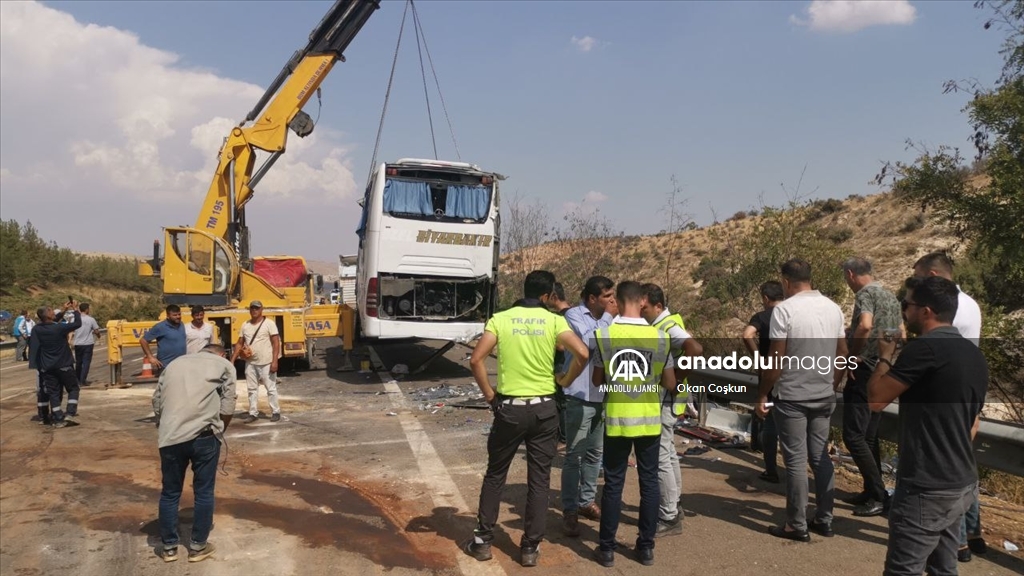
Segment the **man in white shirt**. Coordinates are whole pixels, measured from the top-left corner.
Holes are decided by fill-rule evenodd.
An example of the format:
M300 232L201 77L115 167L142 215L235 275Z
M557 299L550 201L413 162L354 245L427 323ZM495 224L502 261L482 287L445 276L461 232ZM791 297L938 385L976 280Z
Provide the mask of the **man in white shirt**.
M961 290L958 295L958 307L952 324L960 332L962 336L976 345L980 343L982 320L980 308L976 301ZM913 268L915 277L924 278L931 276L939 276L952 281L953 266L951 260L944 253L931 253L922 257L915 263Z
M980 502L976 497L961 521L960 547L958 551L958 561L969 562L972 558L972 551L983 555L987 550L987 546L983 538L980 523ZM980 308L976 301L957 287L958 291L958 306L952 324L964 338L979 346L981 333L982 319ZM953 265L949 257L943 253L935 252L922 257L913 265L914 277L925 278L932 276L938 276L952 281Z
M185 326L186 338L186 354L193 354L201 351L207 346L213 343L213 325L204 322L205 314L205 310L203 306L199 305L191 306L191 311L192 321Z
M89 314L90 306L87 302L79 305L81 320L81 327L74 332L73 341L75 361L75 372L80 386L88 386L87 378L89 373L96 339L100 334L100 328L96 320Z
M811 266L802 259L791 259L781 266L783 291L787 299L773 308L771 321L769 357L772 363L760 382L757 415L762 418L768 413L767 398L770 391L775 397L775 417L787 475L786 522L781 526L770 526L769 533L776 537L805 542L810 541L809 530L826 537L834 536L831 526L834 501L834 468L827 451L831 415L835 408L835 391L845 371L845 361L837 368L837 358L847 357L843 312L837 304L811 287ZM806 516L808 489L807 466L809 460L814 472L816 513L813 521L808 522Z
M274 319L263 316L263 305L259 300L253 300L248 308L252 319L242 325L240 338L236 343L231 359L232 364L241 355L246 361L245 371L249 403L249 413L243 423L254 423L259 417L258 405L259 385L263 384L267 390L269 403L272 411L271 422L280 421L280 409L276 384L279 358L281 354L281 346L279 332ZM248 358L243 354L243 350L252 351Z

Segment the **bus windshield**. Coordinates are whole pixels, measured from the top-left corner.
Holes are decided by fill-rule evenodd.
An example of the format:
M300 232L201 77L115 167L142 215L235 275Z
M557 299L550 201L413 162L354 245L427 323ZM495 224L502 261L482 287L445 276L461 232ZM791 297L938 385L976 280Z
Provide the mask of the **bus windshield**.
M442 174L435 173L427 178L388 178L385 183L383 194L383 212L397 218L459 223L482 223L489 217L492 193L492 187L481 183L479 177L462 174L443 174L443 179L435 177Z

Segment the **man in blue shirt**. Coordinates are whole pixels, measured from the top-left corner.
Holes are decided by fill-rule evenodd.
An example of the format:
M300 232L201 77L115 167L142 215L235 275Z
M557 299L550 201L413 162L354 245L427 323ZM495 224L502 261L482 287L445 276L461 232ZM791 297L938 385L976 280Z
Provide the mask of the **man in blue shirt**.
M140 341L140 345L145 356L144 362L152 365L153 369L161 369L177 358L186 354L186 333L185 328L181 321L181 314L180 307L174 304L169 304L165 309L166 319L158 323L144 333ZM157 342L158 348L155 357L149 346L149 342Z
M604 428L603 409L604 394L591 384L591 367L589 363L586 368L565 391L566 401L565 411L566 451L561 478L561 494L563 509L563 528L566 536L579 537L579 515L596 521L600 519L600 509L595 501L598 477L602 461ZM593 351L596 346L593 335L598 328L610 325L617 310L613 281L603 276L595 276L588 279L582 291L580 304L566 311L565 318L572 330ZM567 350L565 373L573 358Z

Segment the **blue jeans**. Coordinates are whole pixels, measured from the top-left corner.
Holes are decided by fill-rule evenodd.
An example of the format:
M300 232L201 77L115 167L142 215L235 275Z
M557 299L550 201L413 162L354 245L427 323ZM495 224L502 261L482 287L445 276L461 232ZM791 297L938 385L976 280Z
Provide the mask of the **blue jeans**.
M567 397L565 410L566 450L561 479L562 512L574 512L580 507L592 504L596 497L598 476L601 468L603 449L604 431L603 404L585 402L574 397Z
M212 525L214 506L214 491L217 465L219 460L220 442L214 435L197 437L193 440L170 446L160 448L162 475L162 489L159 505L159 523L161 539L165 548L175 547L179 544L178 523L178 508L187 468L190 462L193 470L194 519L189 548L199 550L205 548Z
M661 435L638 437L608 437L603 440L608 452L608 459L605 471L605 486L602 497L601 515L599 533L599 546L602 551L614 550L616 546L616 536L620 518L622 503L622 495L628 467L628 459L631 451L635 454L640 488L640 498L638 526L639 534L635 544L637 549L653 549L658 519L658 512L660 499L659 492L658 464L661 441Z
M960 522L960 547L968 546L968 538L980 538L982 533L980 523L980 505L977 493Z

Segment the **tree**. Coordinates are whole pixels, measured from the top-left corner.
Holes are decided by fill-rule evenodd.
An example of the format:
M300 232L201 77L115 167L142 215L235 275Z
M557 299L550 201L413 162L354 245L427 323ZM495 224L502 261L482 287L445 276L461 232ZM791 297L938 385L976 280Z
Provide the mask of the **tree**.
M667 200L664 211L667 222L667 228L663 231L669 235L665 257L665 277L663 287L667 288L673 284L671 274L671 265L676 256L675 247L681 233L686 230L693 222L693 215L682 211L688 203L688 198L684 198L682 189L674 173L670 178L671 188L667 196Z
M978 8L990 7L995 14L983 26L1005 31L1008 36L1000 53L1005 59L1000 77L990 89L975 81L950 81L945 84L944 93L967 91L972 97L964 110L968 115L972 129L969 139L976 151L973 165L967 165L958 148L944 145L932 150L908 140L908 146L919 153L914 163L886 162L874 180L878 185L892 180L892 188L897 198L907 204L932 208L937 217L950 224L959 242L966 245L973 258L999 262L998 274L988 274L995 282L982 282L986 298L991 303L1012 309L1024 307L1024 292L1019 289L1024 281L1024 133L1024 0L1002 0L989 3L983 0L975 3Z

